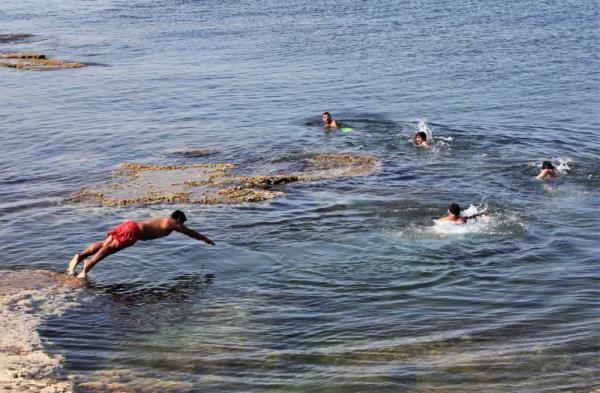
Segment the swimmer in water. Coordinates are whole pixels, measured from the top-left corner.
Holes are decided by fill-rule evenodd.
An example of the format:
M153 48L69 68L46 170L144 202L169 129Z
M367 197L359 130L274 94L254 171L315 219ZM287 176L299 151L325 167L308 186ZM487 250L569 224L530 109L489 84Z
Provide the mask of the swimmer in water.
M464 217L460 215L461 209L458 204L452 203L448 208L448 214L445 216L435 221L453 222L457 224L466 224L467 220L478 217L486 213L486 210L484 210L468 217Z
M213 241L196 231L184 225L187 218L182 211L177 210L168 217L138 222L129 221L121 224L108 233L106 239L91 245L81 253L74 256L70 262L68 268L67 273L71 275L75 275L75 269L80 262L84 260L84 267L77 277L80 278L86 278L89 271L93 266L106 257L132 245L138 240L148 240L160 238L170 235L173 230L184 234L192 238L214 245ZM85 259L93 255L92 259L86 260Z
M428 148L430 147L427 142L427 135L425 132L422 131L418 132L417 132L415 136L415 144L423 148Z
M339 128L341 127L341 123L333 119L332 118L330 113L325 111L322 115L323 127L326 128Z
M540 173L538 174L536 178L539 179L543 179L549 177L556 177L558 176L558 172L550 161L544 161L542 165Z

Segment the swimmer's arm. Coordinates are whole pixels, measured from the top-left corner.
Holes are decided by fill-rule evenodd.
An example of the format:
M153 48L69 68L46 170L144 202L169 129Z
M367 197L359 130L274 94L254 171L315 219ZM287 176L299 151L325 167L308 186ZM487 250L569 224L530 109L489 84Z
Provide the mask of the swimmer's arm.
M339 128L341 127L341 123L335 120L332 120L331 124L330 125L330 126L335 128Z
M215 244L212 240L198 232L182 224L178 223L174 225L174 230L175 230L188 236L195 239L206 242L207 243L212 245L216 245Z
M543 179L547 177L552 177L552 173L550 169L543 169L538 175L536 178L539 179ZM556 176L558 175L558 171L555 170L554 173L555 177Z
M460 217L462 218L466 221L466 220L479 217L487 213L487 208L484 209L484 210L475 214L471 215L467 217Z

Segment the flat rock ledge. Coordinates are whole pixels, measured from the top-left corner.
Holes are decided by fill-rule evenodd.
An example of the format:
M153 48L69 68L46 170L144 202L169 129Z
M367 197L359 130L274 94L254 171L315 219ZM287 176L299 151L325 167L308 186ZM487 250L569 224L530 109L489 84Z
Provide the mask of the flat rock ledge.
M77 305L76 298L81 284L76 278L63 274L41 270L0 270L0 341L0 392L71 393L74 385L62 369L62 356L49 354L45 351L37 329L46 318L61 315L67 308Z
M102 206L119 206L165 204L202 204L209 205L250 203L270 200L284 196L283 186L292 183L360 176L370 174L377 168L379 162L375 157L348 153L342 154L321 154L290 161L289 166L303 169L282 173L241 175L239 165L232 163L177 165L152 165L133 163L123 163L119 171L114 174L114 180L104 184L84 188L72 194L67 198L67 202L98 204Z
M82 68L87 66L86 64L79 62L69 62L64 60L47 58L44 54L29 52L12 52L8 53L0 53L0 66L22 70L37 71L51 71L67 69Z

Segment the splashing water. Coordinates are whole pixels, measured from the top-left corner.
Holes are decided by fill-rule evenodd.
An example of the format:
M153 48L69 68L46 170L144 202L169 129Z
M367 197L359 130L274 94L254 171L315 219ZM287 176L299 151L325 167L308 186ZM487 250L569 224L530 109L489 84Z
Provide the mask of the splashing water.
M552 157L551 161L555 166L555 167L559 172L564 174L569 172L572 168L574 162L572 159L568 158L556 157ZM541 168L543 161L536 161L534 162L529 162L527 165L530 167Z
M490 235L515 233L517 229L522 229L524 225L516 214L512 213L502 213L498 212L485 214L468 220L466 224L458 224L451 222L438 220L434 221L434 225L427 229L437 235L443 235L482 234ZM478 206L472 204L466 209L461 212L461 217L471 217L474 215L487 212L488 208L487 202Z
M563 158L557 157L559 158L553 158L553 160L558 162L558 164L556 167L559 172L561 172L565 173L571 170L571 166L573 163L572 159L567 158Z
M394 231L394 236L413 239L439 237L443 238L448 236L476 234L483 235L514 235L521 232L525 227L520 216L514 212L494 212L484 214L480 216L469 219L466 224L458 224L453 222L443 221L438 219L433 221L433 225L423 225L415 224L401 230ZM461 217L470 217L474 215L487 212L488 208L488 203L483 201L477 205L472 204L461 212Z
M417 130L419 132L425 132L427 136L427 139L432 142L433 140L433 135L432 131L428 129L426 122L424 119L418 119Z
M414 144L414 135L418 132L424 132L426 135L428 144L436 151L438 147L444 147L449 146L449 142L453 141L455 139L450 136L436 136L434 141L434 134L433 129L428 126L426 120L419 118L411 119L412 122L416 122L416 128L414 132L410 137L409 141Z

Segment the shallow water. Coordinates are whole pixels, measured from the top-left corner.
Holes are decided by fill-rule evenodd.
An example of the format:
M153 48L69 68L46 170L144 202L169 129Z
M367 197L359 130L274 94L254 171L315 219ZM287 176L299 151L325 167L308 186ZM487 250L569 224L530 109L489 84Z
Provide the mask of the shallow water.
M143 243L113 256L94 268L79 307L47 321L40 331L48 352L65 355L65 369L83 392L117 384L141 391L433 391L587 391L599 386L599 245L600 121L598 114L598 6L592 2L535 3L489 2L447 5L432 1L313 3L305 2L70 1L57 4L33 0L3 4L0 11L1 34L32 33L36 39L0 44L0 51L28 50L63 59L98 64L84 69L37 73L0 68L0 202L1 268L38 268L62 271L74 252L97 240L120 221L166 215L176 208L185 209L191 225L218 242L213 248L179 236ZM225 206L167 205L105 208L64 202L72 191L111 180L111 172L124 162L166 165L237 162L250 173L273 170L318 153L355 153L378 157L381 167L368 176L284 185L285 197L264 203ZM489 218L463 230L437 231L432 225L449 203L489 205ZM325 109L355 130L347 133L326 132L314 126ZM542 160L561 163L562 177L542 182L533 179ZM411 138L418 129L433 137L431 150L416 149Z

